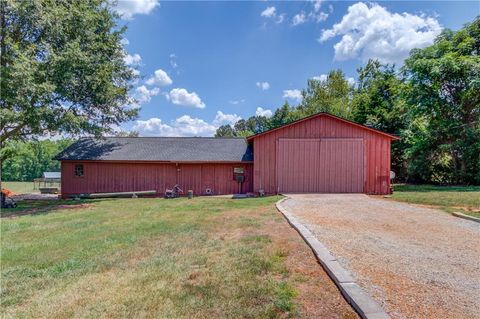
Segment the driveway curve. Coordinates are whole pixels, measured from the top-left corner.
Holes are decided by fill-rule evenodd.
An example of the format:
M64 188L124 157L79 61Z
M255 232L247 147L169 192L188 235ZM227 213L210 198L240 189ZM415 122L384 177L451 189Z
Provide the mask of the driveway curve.
M303 223L331 252L346 269L352 274L363 289L379 302L392 318L480 318L480 224L475 222L458 218L441 211L358 194L311 194L307 195L290 195L283 205Z

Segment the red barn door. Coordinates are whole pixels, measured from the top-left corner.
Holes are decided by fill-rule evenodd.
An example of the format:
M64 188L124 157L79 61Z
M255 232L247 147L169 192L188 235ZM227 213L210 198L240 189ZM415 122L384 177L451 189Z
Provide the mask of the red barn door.
M282 193L362 193L364 188L364 146L363 139L356 139L327 138L323 139L279 139L278 143L277 164L277 181L278 191Z

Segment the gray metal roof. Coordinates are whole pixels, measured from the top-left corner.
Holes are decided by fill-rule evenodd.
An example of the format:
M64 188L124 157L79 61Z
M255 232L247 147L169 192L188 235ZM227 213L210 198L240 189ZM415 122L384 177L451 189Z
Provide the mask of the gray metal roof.
M59 172L43 172L43 178L48 179L60 179L61 177L61 173Z
M121 161L157 161L180 162L230 162L253 161L253 153L247 142L244 138L216 138L194 137L109 137L101 139L87 138L80 139L55 157L58 160L98 160Z

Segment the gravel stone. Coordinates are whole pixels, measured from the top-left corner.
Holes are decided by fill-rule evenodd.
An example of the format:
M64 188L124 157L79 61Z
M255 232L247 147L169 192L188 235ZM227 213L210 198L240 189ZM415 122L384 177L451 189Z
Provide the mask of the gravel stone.
M350 272L362 288L375 299L379 301L392 318L480 318L480 223L458 218L438 210L357 194L310 194L308 195L292 195L282 204L329 249L343 267Z

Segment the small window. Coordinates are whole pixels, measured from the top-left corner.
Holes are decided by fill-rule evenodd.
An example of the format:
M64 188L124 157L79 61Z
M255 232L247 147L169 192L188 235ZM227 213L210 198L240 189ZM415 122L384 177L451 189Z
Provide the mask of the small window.
M80 177L84 176L84 168L83 164L76 164L75 167L75 176Z

